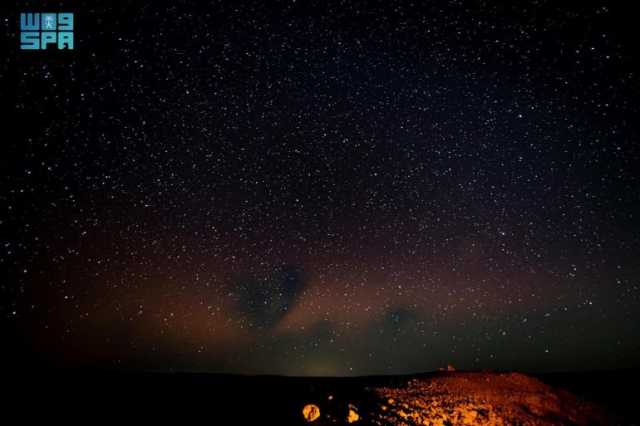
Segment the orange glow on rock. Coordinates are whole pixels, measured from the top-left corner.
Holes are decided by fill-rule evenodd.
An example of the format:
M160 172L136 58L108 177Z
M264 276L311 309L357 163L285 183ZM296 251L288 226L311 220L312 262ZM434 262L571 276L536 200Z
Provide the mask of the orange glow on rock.
M352 423L357 422L360 418L359 414L357 413L355 405L349 404L349 409L347 419L348 423Z
M320 417L320 410L318 406L314 404L306 404L302 410L303 416L307 422L312 422L316 420Z

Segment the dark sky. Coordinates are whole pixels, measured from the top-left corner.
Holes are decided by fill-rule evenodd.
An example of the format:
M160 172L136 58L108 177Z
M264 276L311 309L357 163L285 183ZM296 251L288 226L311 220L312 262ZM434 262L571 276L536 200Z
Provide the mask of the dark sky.
M113 2L77 1L11 2L15 9L3 5L0 74L4 112L0 183L0 308L6 352L26 365L305 375L353 375L426 371L452 364L461 369L580 370L640 366L640 70L634 16L631 11L591 2L530 1L368 2L363 1L211 2L149 0ZM19 13L25 11L75 12L75 51L19 51Z

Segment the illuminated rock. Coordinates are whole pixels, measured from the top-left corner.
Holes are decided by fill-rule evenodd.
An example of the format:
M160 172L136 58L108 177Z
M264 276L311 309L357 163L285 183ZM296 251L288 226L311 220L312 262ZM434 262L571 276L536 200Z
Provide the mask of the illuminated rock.
M317 405L313 404L306 404L302 410L303 416L307 422L312 422L316 420L320 417L320 409Z
M348 405L349 409L347 419L348 423L352 423L357 422L360 418L360 417L355 406L351 404Z

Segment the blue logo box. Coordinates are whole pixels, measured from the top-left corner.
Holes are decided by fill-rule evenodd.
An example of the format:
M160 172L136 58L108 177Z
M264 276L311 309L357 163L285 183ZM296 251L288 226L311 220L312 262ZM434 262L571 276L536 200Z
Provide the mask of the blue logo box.
M20 48L23 50L46 50L49 45L57 46L57 50L74 49L74 13L20 13Z

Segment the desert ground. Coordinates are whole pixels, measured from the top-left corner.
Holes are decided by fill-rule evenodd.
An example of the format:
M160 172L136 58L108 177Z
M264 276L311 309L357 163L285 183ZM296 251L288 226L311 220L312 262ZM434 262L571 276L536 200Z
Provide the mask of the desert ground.
M337 378L313 377L250 376L172 373L132 373L76 370L70 371L62 370L44 373L11 372L3 383L8 396L4 400L5 415L16 415L25 421L35 419L64 424L90 424L97 420L112 424L131 424L284 425L474 425L635 425L633 384L640 378L636 371L549 374L536 376L510 372L477 372L443 371L414 375Z

